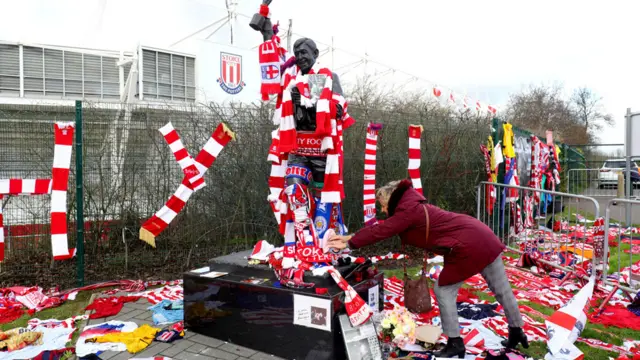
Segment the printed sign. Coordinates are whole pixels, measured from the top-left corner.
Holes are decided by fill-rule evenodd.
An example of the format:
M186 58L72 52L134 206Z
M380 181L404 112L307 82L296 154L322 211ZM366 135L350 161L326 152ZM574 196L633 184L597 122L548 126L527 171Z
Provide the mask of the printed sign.
M294 294L294 316L293 323L297 325L309 327L331 332L331 301L327 299L305 296Z
M240 93L246 85L243 81L242 76L242 56L239 55L221 52L220 55L220 62L221 66L220 75L218 82L223 90L228 93L234 95Z

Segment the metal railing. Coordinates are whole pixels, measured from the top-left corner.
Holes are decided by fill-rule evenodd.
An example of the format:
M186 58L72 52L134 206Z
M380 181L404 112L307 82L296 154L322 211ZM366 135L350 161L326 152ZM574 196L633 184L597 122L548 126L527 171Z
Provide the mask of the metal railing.
M567 173L566 181L567 183L567 192L571 194L581 195L595 197L624 197L624 185L624 176L619 180L619 175L616 171L604 172L600 169L595 169L570 169Z
M618 199L611 199L608 203L605 210L604 225L604 234L605 238L604 245L604 255L607 260L607 271L603 271L602 276L602 280L607 284L631 294L637 292L640 287L640 234L636 226L640 223L640 212L634 212L634 208L640 205L640 201L636 200ZM610 252L610 247L615 247L614 251Z
M567 173L566 180L568 193L597 197L613 197L624 198L627 192L626 183L626 179L625 170L616 170L604 171L599 168L593 168L589 169L570 169ZM631 197L635 196L635 191L639 188L640 182L633 174L632 177Z
M592 267L596 265L595 246L587 243L587 238L579 233L588 223L590 218L599 219L600 209L598 201L591 197L503 184L481 182L477 189L477 218L490 227L510 251L520 254L528 253L536 256L535 261L581 278L587 279L588 261L592 261Z

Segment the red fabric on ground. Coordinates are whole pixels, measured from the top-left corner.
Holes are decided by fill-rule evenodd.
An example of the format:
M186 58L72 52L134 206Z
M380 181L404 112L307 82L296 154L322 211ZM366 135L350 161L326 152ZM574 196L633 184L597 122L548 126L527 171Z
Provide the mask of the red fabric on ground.
M625 253L629 253L632 252L634 254L640 254L640 245L635 245L630 249L625 249L624 251Z
M87 306L84 310L95 310L95 312L90 315L89 319L96 319L103 318L116 315L120 312L126 302L135 302L141 298L138 296L121 296L117 297L99 298L94 300L94 302Z
M477 295L474 291L467 288L460 288L457 299L457 302L465 302L473 304L473 303L477 303L477 301L473 301L479 299Z
M19 318L24 314L24 310L19 307L12 307L10 308L0 308L0 324L10 323L11 322Z
M46 351L44 351L32 359L33 360L57 360L63 357L63 356L66 352L70 352L75 355L75 348L65 348L65 349Z
M640 316L638 316L622 306L610 306L604 308L603 312L598 316L594 316L595 312L589 315L589 321L593 323L598 323L608 327L609 326L632 329L640 332Z

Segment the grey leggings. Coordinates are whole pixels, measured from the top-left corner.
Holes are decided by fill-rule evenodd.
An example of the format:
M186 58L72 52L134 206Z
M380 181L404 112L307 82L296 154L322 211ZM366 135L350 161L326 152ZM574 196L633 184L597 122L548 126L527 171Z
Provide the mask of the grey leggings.
M502 260L502 256L498 256L496 260L482 270L481 274L486 281L490 290L494 293L496 300L503 306L508 323L510 327L522 327L524 323L515 297L509 283ZM439 308L443 331L446 336L451 337L459 337L460 333L457 308L456 302L459 290L463 283L463 281L452 285L442 286L434 285L434 290Z

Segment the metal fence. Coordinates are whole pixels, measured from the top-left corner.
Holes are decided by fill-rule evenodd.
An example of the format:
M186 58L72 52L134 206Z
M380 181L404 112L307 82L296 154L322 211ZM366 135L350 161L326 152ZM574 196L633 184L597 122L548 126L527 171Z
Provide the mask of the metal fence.
M493 183L483 182L478 186L477 201L477 218L490 227L511 252L531 256L530 262L524 255L519 258L518 265L527 267L536 264L544 267L546 271L566 280L571 277L588 278L594 271L600 281L599 288L609 294L599 308L604 307L615 293L622 291L630 299L640 288L640 212L640 201L613 198L606 203L605 216L600 218L600 201L592 197Z
M594 251L601 245L587 242L587 237L579 235L578 230L585 227L590 219L598 219L600 212L600 205L595 199L584 196L495 183L481 182L477 189L477 218L490 227L510 251L520 254L530 254L536 261L564 272L577 274L590 263L595 265Z
M614 291L618 289L624 290L628 295L635 294L640 288L640 234L638 230L640 223L640 201L623 199L612 199L606 204L604 223L604 234L607 239L604 243L606 257L608 265L608 271L604 272L602 278L608 285L615 286Z
M594 169L568 169L566 178L567 186L567 191L572 194L577 194L594 197L624 197L625 189L624 185L625 181L623 172L611 171L605 171L599 168Z
M76 244L75 224L77 204L82 204L84 212L84 268L78 269L75 261L52 261L49 225L50 195L5 197L3 201L6 259L0 265L0 283L5 284L75 286L76 272L83 270L86 282L126 278L179 278L182 272L217 256L252 247L258 239L266 239L276 244L281 242L276 223L267 201L270 164L266 161L273 128L271 106L255 107L228 106L127 106L117 103L84 103L82 114L83 199L75 199L76 167L72 159L67 203L70 247ZM489 127L486 120L439 110L405 113L401 111L350 107L350 113L358 123L345 132L345 220L350 230L361 227L365 136L368 121L384 124L378 143L377 184L407 177L408 124L424 125L421 175L425 193L434 204L452 210L472 214L475 209L474 189L482 173L482 161L477 149L478 139L487 138ZM57 121L76 121L75 107L71 106L0 105L0 178L50 178L53 153L53 123ZM169 121L174 125L191 155L195 156L217 125L224 121L236 133L237 139L228 144L205 177L207 186L193 195L186 207L158 239L156 250L137 239L140 225L164 204L182 179L182 173L171 152L158 130ZM367 250L378 254L392 249L375 247Z

